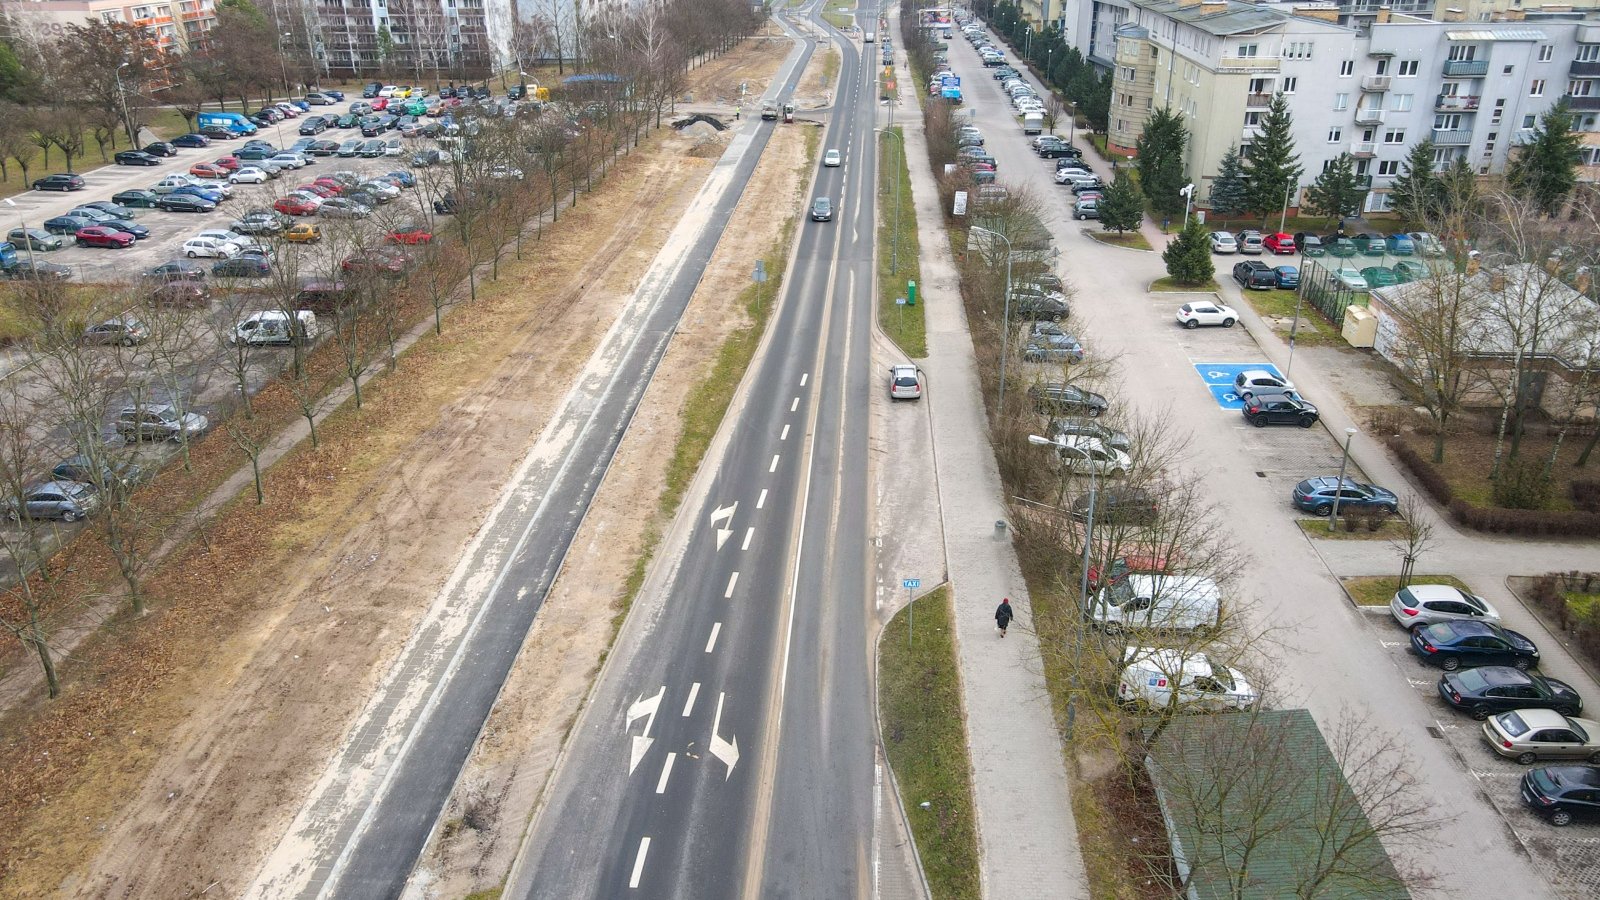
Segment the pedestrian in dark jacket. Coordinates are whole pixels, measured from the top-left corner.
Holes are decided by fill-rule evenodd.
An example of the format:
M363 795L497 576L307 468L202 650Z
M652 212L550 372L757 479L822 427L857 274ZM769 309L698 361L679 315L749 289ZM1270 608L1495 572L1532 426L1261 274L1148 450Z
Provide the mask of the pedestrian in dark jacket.
M1005 637L1007 628L1014 616L1014 612L1009 602L1009 598L1003 598L995 612L995 618L1000 635L1003 639Z

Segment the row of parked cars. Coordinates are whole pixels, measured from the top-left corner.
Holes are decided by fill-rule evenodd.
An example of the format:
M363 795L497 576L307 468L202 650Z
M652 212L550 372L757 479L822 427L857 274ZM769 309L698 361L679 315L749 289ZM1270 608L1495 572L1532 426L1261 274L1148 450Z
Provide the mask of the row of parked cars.
M1332 256L1338 258L1352 258L1358 255L1378 257L1387 256L1416 256L1439 257L1445 255L1445 248L1437 237L1427 232L1394 233L1360 232L1348 236L1341 231L1322 236L1307 232L1291 234L1280 232L1267 234L1254 230L1246 230L1236 234L1221 230L1210 232L1211 251L1218 254L1274 255Z

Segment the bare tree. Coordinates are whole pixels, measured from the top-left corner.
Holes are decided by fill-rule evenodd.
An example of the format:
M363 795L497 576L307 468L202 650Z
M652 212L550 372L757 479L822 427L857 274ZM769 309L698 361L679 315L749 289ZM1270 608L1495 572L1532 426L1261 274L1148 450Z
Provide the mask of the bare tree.
M0 500L11 510L10 523L0 523L0 550L4 551L17 573L17 585L0 597L0 629L18 640L30 655L38 659L50 699L58 697L60 690L54 651L50 642L52 615L60 601L55 575L46 563L53 548L53 527L19 514L36 472L47 462L37 429L38 406L23 395L19 378L0 379Z
M1388 543L1401 558L1401 570L1398 585L1403 588L1409 585L1417 562L1433 543L1433 523L1427 519L1428 511L1426 505L1413 494L1408 494L1400 500L1400 534Z

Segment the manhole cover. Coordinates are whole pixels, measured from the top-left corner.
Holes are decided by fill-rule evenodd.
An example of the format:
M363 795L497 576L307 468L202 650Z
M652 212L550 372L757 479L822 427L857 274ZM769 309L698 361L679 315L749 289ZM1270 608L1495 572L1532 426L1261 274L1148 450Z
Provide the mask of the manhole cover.
M1443 740L1444 737L1441 729L1435 726L1427 726L1427 731L1433 738Z

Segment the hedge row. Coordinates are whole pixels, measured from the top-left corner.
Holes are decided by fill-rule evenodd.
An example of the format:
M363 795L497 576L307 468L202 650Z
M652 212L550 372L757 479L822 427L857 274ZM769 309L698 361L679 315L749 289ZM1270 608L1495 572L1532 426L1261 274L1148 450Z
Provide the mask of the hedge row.
M1583 617L1578 616L1566 599L1565 591L1569 589L1569 575L1549 574L1536 579L1527 599L1552 619L1560 630L1571 637L1574 647L1585 656L1591 665L1600 666L1600 621L1595 616ZM1594 576L1579 576L1586 581L1592 581Z
M1443 475L1417 452L1398 438L1389 438L1388 445L1397 458L1435 502L1448 508L1457 523L1472 529L1496 533L1542 536L1565 536L1600 537L1600 511L1589 509L1570 511L1532 510L1477 506L1457 498Z

